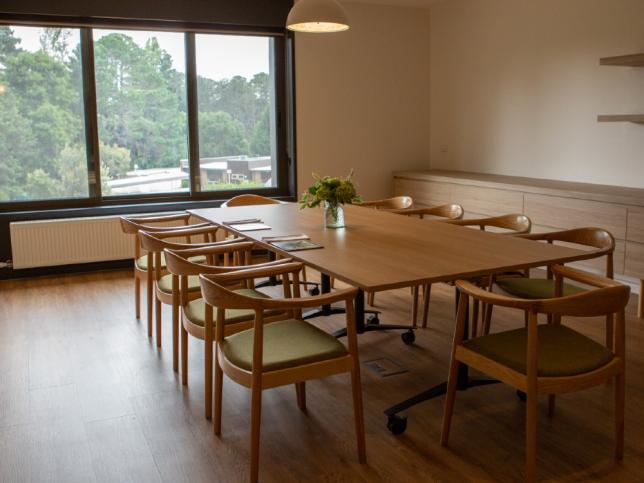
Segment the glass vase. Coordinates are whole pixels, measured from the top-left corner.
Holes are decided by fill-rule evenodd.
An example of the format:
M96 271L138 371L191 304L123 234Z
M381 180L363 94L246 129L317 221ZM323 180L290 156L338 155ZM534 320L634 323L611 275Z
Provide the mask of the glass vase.
M324 206L325 227L334 229L345 227L343 206L340 204L332 204L325 201Z

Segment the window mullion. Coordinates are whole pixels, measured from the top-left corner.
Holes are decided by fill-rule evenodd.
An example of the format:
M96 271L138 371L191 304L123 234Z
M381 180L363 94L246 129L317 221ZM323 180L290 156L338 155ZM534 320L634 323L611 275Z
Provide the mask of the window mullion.
M188 31L185 35L186 82L188 134L188 139L190 188L192 195L201 192L200 166L199 151L198 114L198 102L195 34Z
M94 56L93 37L91 28L81 28L82 73L84 110L86 148L88 172L88 179L89 197L98 200L102 199L101 184L100 155L99 148L96 91L95 79Z

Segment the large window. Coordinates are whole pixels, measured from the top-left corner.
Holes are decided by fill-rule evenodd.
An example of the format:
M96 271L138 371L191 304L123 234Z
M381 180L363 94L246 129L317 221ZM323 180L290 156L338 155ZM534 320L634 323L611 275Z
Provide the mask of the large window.
M85 141L82 78L82 61L79 29L8 27L0 25L0 202L76 198L88 197L88 164Z
M287 130L279 123L286 104L285 40L277 34L260 35L193 33L124 29L0 26L0 211L35 206L48 208L84 206L129 202L197 200L223 198L241 190L288 196Z
M272 40L266 37L258 37L198 34L196 38L196 62L198 78L198 116L201 190L205 191L228 189L256 188L277 186L275 115L275 73L272 56Z
M103 196L188 191L189 185L185 73L184 34L178 33L160 32L100 30L93 30L97 107Z

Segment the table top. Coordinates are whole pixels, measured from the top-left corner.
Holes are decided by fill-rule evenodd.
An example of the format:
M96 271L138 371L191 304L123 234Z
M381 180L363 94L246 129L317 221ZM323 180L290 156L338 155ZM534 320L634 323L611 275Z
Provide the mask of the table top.
M592 256L586 251L555 245L550 245L501 234L448 224L440 221L423 220L352 205L344 206L346 228L325 229L322 209L301 209L294 203L282 204L188 210L195 216L221 226L225 221L258 218L271 227L271 230L241 232L225 227L240 236L254 240L268 249L294 259L352 285L368 291L377 291L429 283L450 281L501 272L587 259ZM305 234L324 248L289 252L285 252L266 242L261 237Z

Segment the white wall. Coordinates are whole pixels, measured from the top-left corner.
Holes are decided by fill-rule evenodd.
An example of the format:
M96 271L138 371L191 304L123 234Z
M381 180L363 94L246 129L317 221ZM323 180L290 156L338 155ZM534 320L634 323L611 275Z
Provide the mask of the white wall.
M346 3L352 29L346 32L333 34L295 34L298 189L300 193L312 183L311 172L323 175L345 175L353 167L360 192L366 200L389 196L392 190L392 172L401 169L426 169L429 165L429 9Z
M644 187L644 125L624 123L597 123L597 114L644 114L644 68L599 67L599 57L644 52L644 0L448 0L431 8L431 167L638 187ZM441 152L441 146L447 146L448 153Z

